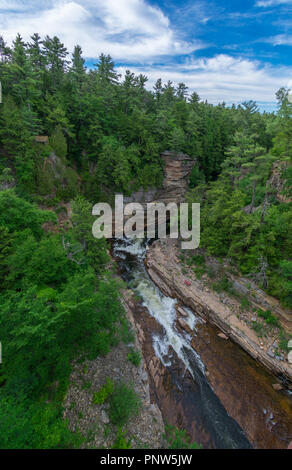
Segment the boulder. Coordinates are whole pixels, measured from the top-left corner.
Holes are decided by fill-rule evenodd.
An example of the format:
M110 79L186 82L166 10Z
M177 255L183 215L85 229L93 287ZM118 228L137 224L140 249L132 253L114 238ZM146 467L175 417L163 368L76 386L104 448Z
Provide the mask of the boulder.
M228 340L229 339L227 335L226 335L222 332L218 334L218 337L223 338L221 339Z
M103 409L101 412L101 420L103 424L109 424L110 421L108 416L106 412Z
M272 385L272 386L275 391L279 391L283 390L283 388L281 384L277 383L273 384Z

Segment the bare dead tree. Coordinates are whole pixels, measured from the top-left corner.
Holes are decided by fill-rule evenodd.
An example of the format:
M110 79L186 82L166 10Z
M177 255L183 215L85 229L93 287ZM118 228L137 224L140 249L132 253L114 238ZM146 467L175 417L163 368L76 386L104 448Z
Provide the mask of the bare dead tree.
M258 272L256 276L261 282L264 289L267 289L268 285L267 270L269 266L267 261L265 257L262 254L259 258Z

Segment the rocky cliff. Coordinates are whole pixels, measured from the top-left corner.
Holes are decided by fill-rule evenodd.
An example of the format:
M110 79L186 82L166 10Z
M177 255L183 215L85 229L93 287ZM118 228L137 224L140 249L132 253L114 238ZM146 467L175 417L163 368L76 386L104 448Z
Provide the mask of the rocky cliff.
M193 288L189 293L190 276L186 285L186 275L180 272L176 248L163 241L157 241L148 250L147 260L151 265L149 272L156 284L169 295L182 299L176 303L176 316L172 328L183 338L187 337L193 349L184 349L191 364L192 375L186 368L185 364L170 345L167 352L164 348L157 350L157 337L163 346L164 328L150 312L142 299L129 290L124 292L124 301L143 353L150 384L150 399L152 404L157 403L165 422L187 430L192 440L202 444L204 448L231 448L238 446L243 449L247 444L237 432L230 417L238 423L250 443L257 448L287 448L292 431L292 403L280 380L270 373L233 341L228 341L227 328L224 335L212 322L212 317L218 310L224 324L224 307L219 296L213 296L197 281L196 299ZM192 312L184 306L192 306ZM227 412L223 413L222 404ZM194 320L189 316L193 312ZM201 312L199 317L195 311Z
M171 151L166 151L161 154L161 158L163 162L164 179L161 188L155 188L147 189L141 188L130 195L124 197L124 205L131 203L140 203L145 210L148 203L157 203L159 202L167 204L171 202L179 203L183 201L189 185L189 177L196 160L185 154ZM115 215L114 214L113 228L116 228L116 232L122 236L122 227L116 225ZM124 221L130 217L128 216L124 216Z
M124 203L137 202L145 205L151 202L162 202L166 203L173 202L179 203L183 200L188 188L190 174L196 161L186 154L169 151L166 151L160 155L163 162L164 181L163 179L162 188L156 188L148 190L141 189L124 198Z
M155 196L157 201L166 203L173 202L179 203L183 201L188 188L190 174L195 163L195 160L185 154L167 151L160 155L164 163L164 178L162 190L159 190Z

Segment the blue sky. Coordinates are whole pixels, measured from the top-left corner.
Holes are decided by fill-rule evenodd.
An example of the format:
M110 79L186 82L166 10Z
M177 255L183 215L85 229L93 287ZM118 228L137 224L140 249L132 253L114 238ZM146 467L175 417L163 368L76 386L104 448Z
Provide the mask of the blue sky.
M138 73L145 73L149 78L149 88L160 77L165 81L170 80L176 83L182 81L188 85L191 93L194 89L202 99L215 103L224 101L228 104L241 102L248 99L254 99L266 110L275 109L275 92L281 86L292 87L292 0L210 0L70 0L0 0L0 33L10 43L19 31L26 41L34 32L59 36L71 52L76 43L82 46L88 65L102 52L111 54L121 74L128 68Z

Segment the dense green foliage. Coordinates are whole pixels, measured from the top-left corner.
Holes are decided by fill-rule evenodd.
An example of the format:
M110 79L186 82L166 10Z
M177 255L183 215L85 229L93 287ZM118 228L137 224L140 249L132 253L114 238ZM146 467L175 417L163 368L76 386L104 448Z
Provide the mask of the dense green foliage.
M112 381L108 378L106 378L106 382L104 386L103 386L96 392L94 392L93 399L93 403L97 405L100 405L104 403L113 393L114 389L114 385Z
M164 437L167 441L169 450L170 449L201 449L202 447L198 444L195 442L191 442L191 441L186 431L182 429L178 429L177 427L167 424L165 427L165 435Z
M110 405L109 412L110 418L112 423L116 425L121 426L125 425L131 417L136 415L141 407L141 403L139 398L134 389L130 385L130 387L123 383L121 383L116 386L112 395L110 398Z
M60 404L66 391L72 360L77 357L81 359L86 357L93 358L100 354L106 354L117 339L116 325L123 319L123 310L120 303L118 286L109 273L98 274L108 260L105 242L96 240L88 234L92 224L89 203L80 197L73 204L73 227L65 234L45 234L41 225L48 220L55 221L56 217L53 212L39 210L36 206L17 196L12 189L0 192L1 242L0 270L2 278L0 297L0 325L3 361L0 367L0 404L1 408L0 433L0 447L42 447L69 447L79 443L78 437L69 432L62 416Z
M67 388L72 360L106 354L121 336L130 343L130 336L119 299L119 287L110 272L105 272L108 258L106 241L92 238L92 203L113 199L114 191L130 192L141 187L159 186L162 181L162 162L159 154L166 149L187 153L197 159L190 180L189 201L202 203L201 244L210 254L220 258L227 257L247 276L251 276L286 305L292 307L292 214L290 201L292 184L292 107L285 88L278 91L279 112L260 114L253 100L228 109L224 103L214 106L202 101L195 92L189 97L186 85L157 81L153 90L146 89L147 77L127 71L123 78L117 74L111 57L102 54L92 68L86 69L80 46L76 46L70 60L67 50L57 37L42 39L35 33L28 44L18 35L10 48L0 37L0 76L3 92L3 102L0 106L0 337L3 351L3 362L0 366L0 448L58 448L79 446L80 437L70 432L62 416L61 403ZM114 390L110 388L95 396L96 404L110 397L110 414L113 424L122 425L140 408L134 390L123 384ZM72 214L66 230L55 226L60 203L71 201ZM172 449L191 445L183 432L170 431ZM279 171L280 190L272 177L276 161ZM140 360L137 351L131 351L128 360L138 365ZM115 445L128 445L121 431ZM276 321L266 313L266 321Z
M131 441L132 439L127 437L126 432L127 431L123 431L122 428L119 428L117 432L116 438L114 443L112 447L112 449L131 449Z
M138 367L140 365L141 361L141 353L133 348L131 348L130 352L128 354L128 360L134 365Z
M171 82L164 84L158 79L152 92L146 89L147 78L143 75L136 76L128 70L123 78L116 73L111 57L102 54L96 64L88 71L85 66L81 48L76 45L70 61L68 52L57 37L42 40L36 33L26 45L19 34L10 49L0 40L0 77L4 92L4 99L0 114L0 142L2 179L16 177L19 192L32 194L38 198L46 196L46 200L69 199L75 196L79 189L75 169L81 174L83 188L89 199L95 202L102 195L110 198L109 188L127 193L134 189L160 184L162 179L160 152L167 149L185 152L199 159L199 167L195 169L191 179L194 185L197 181L214 179L220 171L220 166L225 156L226 147L232 143L232 136L241 118L236 109L228 109L224 105L214 106L201 102L195 92L188 99L186 86L181 82L176 88ZM49 136L49 146L34 142L37 135ZM12 169L12 174L6 175L7 168ZM269 138L262 144L270 146ZM59 158L54 160L52 152Z
M189 202L201 202L201 246L205 247L208 253L221 258L226 257L239 268L242 273L259 283L259 285L280 299L284 305L292 307L292 239L291 166L292 152L291 148L292 116L292 105L287 98L287 90L281 89L277 94L279 101L279 111L277 116L259 115L253 107L247 106L241 110L242 122L235 134L233 144L226 149L226 157L222 165L222 170L216 181L197 185L189 194ZM272 142L272 147L267 146L267 142Z

